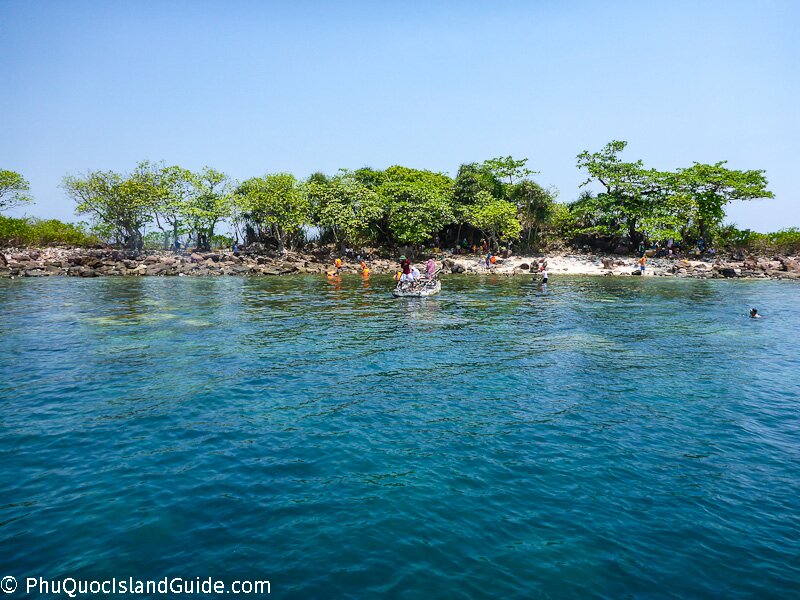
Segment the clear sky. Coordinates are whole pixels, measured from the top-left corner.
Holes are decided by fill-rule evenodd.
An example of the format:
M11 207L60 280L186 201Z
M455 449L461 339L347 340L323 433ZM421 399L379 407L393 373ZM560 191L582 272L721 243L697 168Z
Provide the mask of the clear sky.
M161 1L52 2L0 0L0 168L18 171L29 180L37 203L25 213L74 220L72 204L58 187L63 176L98 169L130 170L139 159L162 160L195 170L208 164L240 179L275 171L290 171L303 178L315 170L403 165L455 173L460 164L502 155L528 158L540 184L557 186L563 201L576 199L584 175L575 168L575 155L583 149L597 150L613 138L630 142L626 156L661 170L728 159L730 168L764 169L777 199L730 206L729 221L760 231L800 225L800 199L795 174L800 154L800 1L653 1L313 2Z

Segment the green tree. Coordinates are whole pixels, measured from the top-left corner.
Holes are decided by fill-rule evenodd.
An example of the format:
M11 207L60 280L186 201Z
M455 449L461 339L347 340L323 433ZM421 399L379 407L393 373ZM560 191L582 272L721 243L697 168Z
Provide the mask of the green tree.
M286 173L277 173L248 179L240 185L236 193L236 201L246 218L256 225L262 232L266 231L277 240L279 252L284 253L287 240L291 234L298 233L309 222L310 208L308 197L293 175Z
M385 171L385 180L377 190L386 201L389 231L395 240L402 244L422 244L429 240L447 224L454 222L455 218L453 202L453 181L445 174L394 166Z
M500 240L507 240L516 239L522 231L522 226L517 216L517 206L513 203L506 200L495 198L486 191L480 191L474 204L468 207L466 215L468 223L477 229L481 230L489 239L491 246L496 249Z
M76 203L76 214L88 215L102 227L110 231L117 242L132 251L141 251L143 246L142 229L151 219L154 192L151 181L139 174L127 177L112 171L93 171L82 177L68 176L64 178L62 185L66 192Z
M544 228L551 215L558 192L554 189L545 189L533 181L527 179L521 181L512 187L510 191L510 198L515 202L519 209L520 218L528 247L537 239Z
M162 165L159 169L157 175L157 181L160 191L153 208L154 215L157 227L162 231L165 247L170 245L168 241L171 233L173 247L177 242L186 217L187 210L191 203L195 186L195 176L188 170L175 165L166 167Z
M334 177L323 181L318 176L307 183L306 188L316 224L331 231L336 241L341 245L342 254L347 244L357 244L373 237L384 211L384 202L379 194L356 179L353 173L345 171Z
M645 169L641 160L634 162L623 162L618 155L627 147L627 142L615 140L606 145L600 152L591 153L584 151L577 156L577 166L588 170L589 177L581 187L593 181L599 182L606 190L592 199L594 208L604 215L609 234L628 234L630 247L636 247L644 238L645 232L642 226L644 220L651 224L665 212L664 202L667 198L664 174L654 170Z
M8 170L0 170L0 211L7 210L25 204L32 202L32 198L28 195L29 187L29 183L18 173Z
M497 198L502 198L504 192L503 185L492 170L484 164L468 163L460 166L454 182L454 199L457 205L466 206L473 204L481 191L485 191Z
M750 170L746 171L732 170L725 167L726 161L713 164L703 164L695 162L692 167L677 170L672 181L675 194L690 198L695 204L694 217L698 226L700 236L709 239L713 228L720 225L724 217L724 206L730 202L774 197L773 193L767 189L767 182L764 170Z
M517 160L510 156L489 159L483 162L483 166L496 176L497 178L505 183L505 179L508 179L507 185L514 186L515 180L519 181L530 176L539 173L526 168L527 158Z
M209 167L205 167L202 171L193 175L189 183L188 196L183 204L182 212L184 217L197 237L197 247L206 250L210 249L216 225L231 214L232 183L227 175Z
M385 172L373 169L370 167L363 167L356 170L353 173L355 180L371 189L377 189L382 184L383 184L387 177Z

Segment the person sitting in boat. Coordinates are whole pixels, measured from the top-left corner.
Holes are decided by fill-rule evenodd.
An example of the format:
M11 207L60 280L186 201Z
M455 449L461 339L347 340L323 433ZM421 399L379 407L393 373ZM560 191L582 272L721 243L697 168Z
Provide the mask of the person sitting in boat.
M436 263L435 259L432 255L426 263L426 275L429 279L433 279L435 275L436 271Z
M401 286L406 287L414 287L420 279L420 274L419 270L415 267L411 267L408 273L403 273L400 278L400 282Z

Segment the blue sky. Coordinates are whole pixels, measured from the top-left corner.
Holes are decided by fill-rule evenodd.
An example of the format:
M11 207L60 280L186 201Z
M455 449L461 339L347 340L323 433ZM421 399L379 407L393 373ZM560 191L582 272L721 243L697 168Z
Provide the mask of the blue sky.
M290 171L303 178L313 171L398 164L455 173L460 164L502 155L527 156L540 184L557 186L563 201L576 199L584 175L575 168L575 155L583 149L597 150L612 139L628 140L627 157L663 169L728 159L730 168L764 168L777 199L730 206L729 221L760 231L800 225L800 200L794 175L800 154L800 55L800 1L735 2L581 2L577 1L479 2L53 2L0 0L0 167L19 171L30 181L37 203L25 213L74 220L72 204L58 187L62 176L97 169L129 170L141 159L162 160L196 170L208 164L239 179L274 171Z

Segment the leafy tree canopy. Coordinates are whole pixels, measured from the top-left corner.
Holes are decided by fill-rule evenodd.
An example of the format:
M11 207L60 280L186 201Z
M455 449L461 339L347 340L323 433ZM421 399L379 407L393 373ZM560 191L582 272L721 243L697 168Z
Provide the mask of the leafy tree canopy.
M28 195L29 187L29 183L18 173L8 170L0 170L0 211L6 210L15 207L32 202L32 198Z
M750 170L746 171L732 170L725 167L726 161L713 164L704 164L695 162L692 167L680 169L673 175L671 182L674 194L690 198L695 204L695 218L699 226L701 235L708 236L708 226L721 224L724 214L724 206L730 202L763 198L773 198L774 194L767 189L767 182L764 170Z
M517 216L517 206L513 203L506 200L495 198L485 191L480 191L475 203L468 208L466 214L468 223L485 233L495 246L501 240L517 239L522 231L522 226Z
M483 166L491 172L500 180L504 182L508 178L508 185L513 185L517 181L538 173L527 168L526 166L528 159L526 158L517 160L510 156L489 159L483 162Z
M455 221L453 201L453 181L446 175L439 173L394 166L386 170L384 183L377 190L385 200L387 206L389 230L396 240L405 244L421 244L429 240L446 225Z
M215 225L232 214L232 194L233 184L226 174L209 167L204 167L200 172L193 175L188 181L187 191L188 195L183 203L183 214L198 238L198 246L206 249L210 247L210 241L213 237Z
M315 219L316 224L332 231L336 240L342 243L358 243L372 236L384 211L384 200L378 193L357 179L352 172L344 171L335 176L322 181L318 178L311 180L305 185Z
M605 216L605 225L611 233L627 233L631 246L637 245L645 235L645 229L654 230L659 229L654 224L671 212L666 205L669 199L668 189L669 179L664 173L644 167L642 161L628 162L622 161L618 155L627 147L627 142L615 140L608 144L599 152L591 153L584 151L577 156L578 167L586 169L590 177L581 186L585 186L596 179L606 190L592 199L592 207Z
M151 180L140 173L127 177L112 171L93 171L82 177L68 176L64 178L62 185L66 192L76 203L76 213L80 215L88 215L95 221L108 227L115 237L128 249L139 251L143 246L142 229L151 219L150 211L153 205L154 191Z
M269 229L277 240L279 251L283 253L288 236L300 230L304 224L308 223L310 216L310 207L308 199L295 177L288 173L277 173L249 179L243 182L239 187L236 194L236 200L245 216L263 229Z
M460 165L454 184L454 199L458 205L466 206L472 204L476 201L479 192L484 191L500 199L504 193L503 185L492 170L484 164L470 163Z

